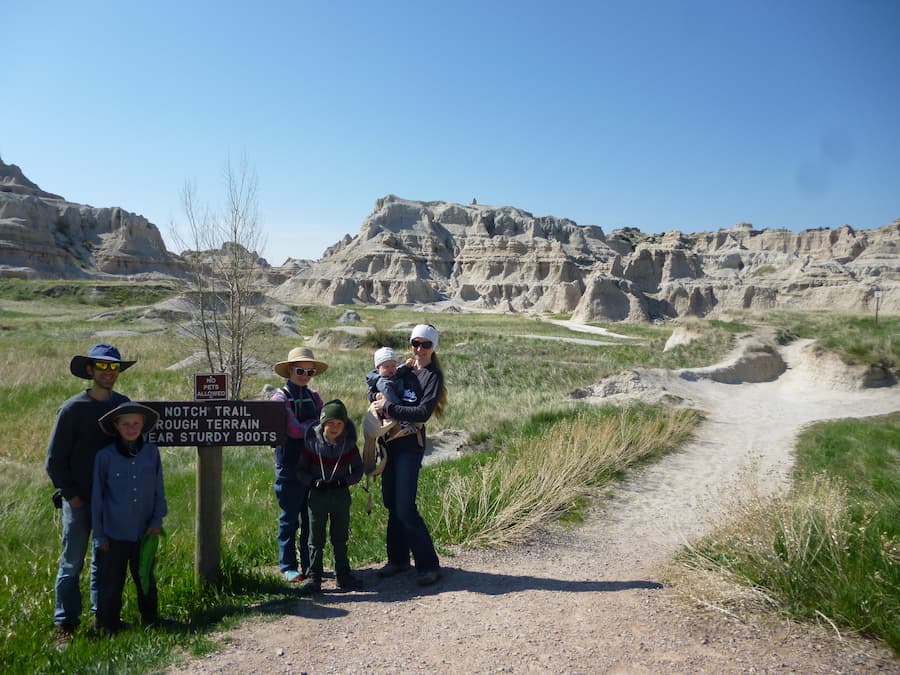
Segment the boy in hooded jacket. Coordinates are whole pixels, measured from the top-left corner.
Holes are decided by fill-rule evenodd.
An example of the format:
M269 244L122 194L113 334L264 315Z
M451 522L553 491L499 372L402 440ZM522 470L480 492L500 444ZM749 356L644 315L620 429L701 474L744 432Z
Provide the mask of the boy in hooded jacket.
M302 483L309 486L308 509L310 525L310 538L309 542L310 562L308 578L299 586L301 593L308 594L320 591L323 572L323 554L328 528L333 549L336 583L339 590L353 590L360 587L360 582L351 572L347 548L349 533L351 498L349 486L359 482L363 473L363 467L357 443L357 430L349 419L345 405L338 398L324 403L318 423L307 430L297 467L298 477Z

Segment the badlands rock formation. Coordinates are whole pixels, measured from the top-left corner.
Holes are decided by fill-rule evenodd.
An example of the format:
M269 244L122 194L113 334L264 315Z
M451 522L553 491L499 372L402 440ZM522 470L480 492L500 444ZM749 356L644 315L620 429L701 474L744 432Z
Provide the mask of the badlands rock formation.
M606 233L600 228L550 216L538 217L515 207L414 201L390 195L378 200L356 236L341 239L317 261L288 260L282 267L272 267L252 251L245 254L259 272L260 289L289 304L441 304L450 308L569 313L575 321L644 321L683 316L708 316L734 309L806 308L874 312L876 301L883 312L900 313L900 220L879 229L857 231L846 225L834 230L754 230L749 223L705 233L648 235L630 227ZM168 253L157 227L139 215L117 208L98 208L72 203L46 192L25 177L17 166L0 163L0 277L91 278L164 276L186 278L189 259L212 263L219 252Z
M556 311L559 306L574 308L584 289L584 271L615 255L598 227L580 227L572 221L550 217L538 218L516 208L402 200L392 195L379 200L356 237L345 239L327 250L320 261L303 270L273 292L276 297L290 302L367 303L428 303L451 299L467 305L492 309L523 309Z
M7 165L0 160L0 277L43 278L102 278L111 275L149 275L184 276L185 266L179 258L168 251L157 228L143 217L119 208L98 208L69 202L59 196L44 191L25 177L17 165Z
M873 312L878 290L881 311L900 312L900 220L876 230L856 231L849 227L791 232L787 230L755 230L748 223L710 233L645 235L629 227L606 235L599 226L580 226L570 220L535 216L517 208L413 201L389 195L379 201L355 238L348 237L326 251L322 259L301 270L272 292L277 298L292 303L369 304L449 302L456 305L495 310L569 313L578 321L643 321L688 315L701 316L729 309L807 308Z

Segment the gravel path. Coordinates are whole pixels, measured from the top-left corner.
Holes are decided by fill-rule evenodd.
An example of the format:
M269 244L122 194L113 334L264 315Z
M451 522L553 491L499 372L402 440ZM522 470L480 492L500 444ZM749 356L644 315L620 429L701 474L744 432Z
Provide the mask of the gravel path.
M781 489L786 483L794 440L802 425L821 419L875 415L900 410L898 388L851 392L819 386L800 342L781 352L790 369L774 382L735 385L656 374L655 386L701 406L709 415L688 447L633 475L592 509L585 524L572 531L550 526L528 544L501 550L461 551L442 560L446 576L432 588L418 589L411 574L379 581L371 568L359 572L367 587L363 591L344 595L329 588L313 600L293 598L259 609L266 615L222 635L222 649L209 657L184 661L171 673L459 673L463 672L612 673L797 673L900 672L900 662L877 644L847 637L838 639L830 629L785 622L745 623L691 605L659 579L669 558L683 543L703 533L723 502L755 472L764 489Z

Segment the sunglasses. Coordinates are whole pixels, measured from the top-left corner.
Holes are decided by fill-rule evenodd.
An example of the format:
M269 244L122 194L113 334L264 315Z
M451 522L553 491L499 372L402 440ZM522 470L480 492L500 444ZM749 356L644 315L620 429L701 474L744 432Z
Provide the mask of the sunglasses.
M423 341L411 340L410 343L413 349L414 348L433 349L433 341Z
M120 370L121 363L117 362L97 361L93 363L93 367L98 370L104 371L108 370L112 371L116 371Z
M310 377L315 376L317 372L316 369L305 369L301 367L293 367L293 372L297 375L301 376L305 374Z

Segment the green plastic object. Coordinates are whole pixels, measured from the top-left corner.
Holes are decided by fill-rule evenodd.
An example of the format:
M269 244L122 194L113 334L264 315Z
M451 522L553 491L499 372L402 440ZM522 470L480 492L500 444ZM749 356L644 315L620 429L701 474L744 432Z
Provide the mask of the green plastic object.
M164 530L159 534L146 534L141 538L139 552L139 576L142 592L147 593L149 589L150 581L150 577L155 560L161 536L165 535Z

